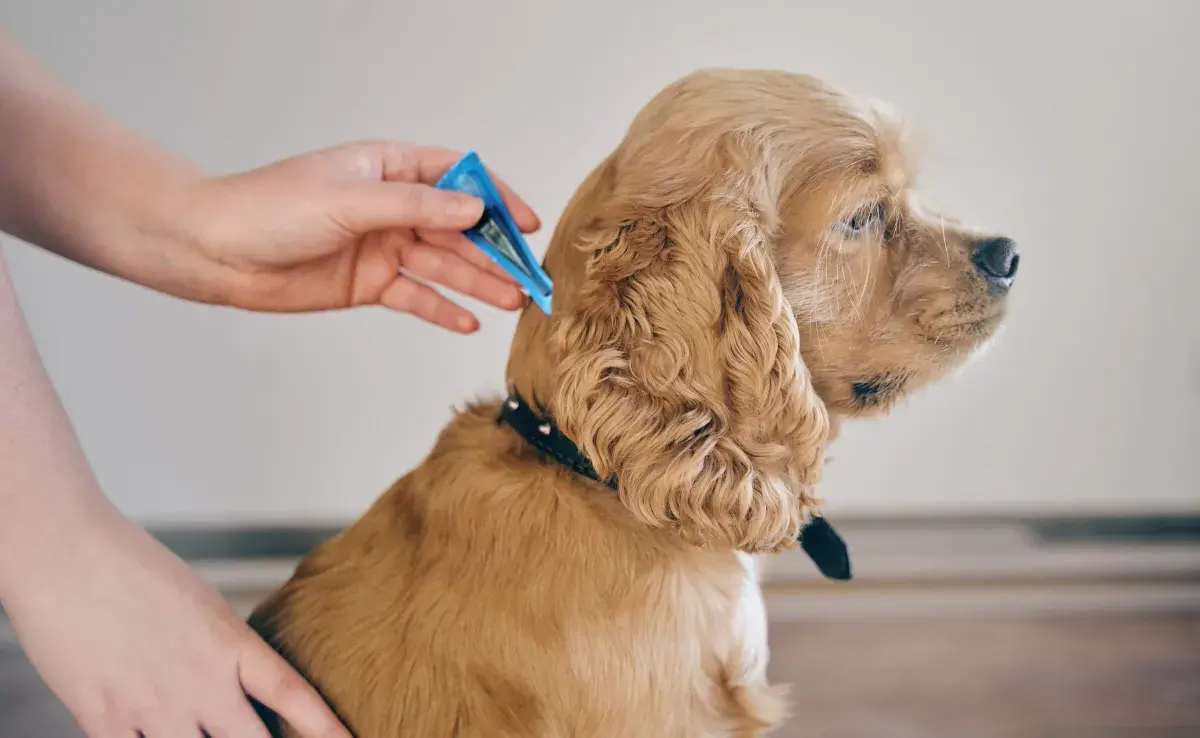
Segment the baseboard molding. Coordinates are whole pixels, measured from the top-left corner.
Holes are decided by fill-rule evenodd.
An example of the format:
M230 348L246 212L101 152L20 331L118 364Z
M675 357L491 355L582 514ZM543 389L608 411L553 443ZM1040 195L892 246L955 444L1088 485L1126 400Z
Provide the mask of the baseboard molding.
M1100 582L1056 583L1052 586L1024 583L1006 583L1001 586L962 585L951 587L912 585L886 588L850 587L837 592L800 590L768 584L764 588L766 611L771 622L876 620L934 620L1069 617L1200 617L1200 583L1175 581L1152 581L1141 583L1116 583Z
M835 523L850 547L856 579L846 583L824 581L799 550L763 560L764 587L769 617L781 621L815 619L1200 613L1200 518L1199 514L1159 516L1035 517L979 516L909 517L843 516ZM342 529L342 525L209 525L152 527L150 531L247 612L263 594L287 578L300 558ZM0 612L0 643L4 643L7 628Z
M915 584L1039 581L1143 581L1149 579L1191 577L1200 580L1200 531L1180 521L1131 520L1120 526L1117 521L989 519L942 520L930 525L913 521L851 520L839 521L839 529L850 549L857 583L906 581ZM820 576L802 553L792 552L764 560L766 581L818 582Z
M970 539L982 531L985 535L1016 536L1026 541L1045 546L1068 544L1100 545L1121 544L1200 546L1200 512L1193 514L1156 515L1054 516L951 515L933 516L909 516L852 514L837 517L837 527L851 539L861 536L938 540ZM327 539L344 529L346 523L312 523L243 525L226 523L151 525L149 530L166 545L186 560L249 560L299 558Z

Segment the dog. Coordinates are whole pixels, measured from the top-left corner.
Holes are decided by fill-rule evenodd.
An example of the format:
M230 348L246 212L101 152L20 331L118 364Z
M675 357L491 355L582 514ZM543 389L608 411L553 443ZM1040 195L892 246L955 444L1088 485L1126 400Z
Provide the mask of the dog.
M702 69L667 85L637 114L616 148L582 181L552 234L543 265L556 284L551 315L527 308L519 320L507 367L510 395L473 401L456 412L425 459L384 493L357 522L313 551L250 617L251 626L311 681L358 738L569 736L580 738L758 736L775 729L789 713L785 686L767 683L766 617L756 571L757 556L793 549L822 505L818 490L826 449L845 419L883 415L900 399L958 369L997 332L1020 257L1012 239L966 226L924 207L914 191L908 129L888 106L849 95L813 77L776 70ZM555 448L537 444L539 434L563 442Z

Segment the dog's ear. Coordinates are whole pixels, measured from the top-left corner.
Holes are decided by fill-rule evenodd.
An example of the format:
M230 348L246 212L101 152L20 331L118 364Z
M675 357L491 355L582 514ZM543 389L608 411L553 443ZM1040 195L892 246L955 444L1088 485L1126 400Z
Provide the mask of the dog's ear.
M829 421L801 358L796 321L784 297L770 251L779 227L777 196L765 174L723 177L691 193L669 182L645 182L622 195L623 179L594 205L596 217L571 240L585 250L586 271L557 325L556 420L604 477L617 477L621 501L645 524L674 530L696 545L763 553L793 546L819 478ZM671 200L653 195L675 191Z

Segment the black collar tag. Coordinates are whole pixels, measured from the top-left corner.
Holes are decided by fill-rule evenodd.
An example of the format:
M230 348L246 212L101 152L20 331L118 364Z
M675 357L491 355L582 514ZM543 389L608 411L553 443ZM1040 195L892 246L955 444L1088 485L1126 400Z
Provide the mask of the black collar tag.
M809 556L822 574L827 578L844 581L852 579L851 564L847 545L834 528L821 516L813 516L809 523L802 529L799 540L802 548Z
M538 416L523 398L514 392L504 403L499 420L509 425L534 447L580 475L597 482L601 482L613 490L617 490L617 479L601 480L590 462L572 441L564 435L552 421ZM844 581L852 578L850 559L847 546L841 537L823 517L814 515L800 533L799 540L801 547L813 561L820 572L827 578Z

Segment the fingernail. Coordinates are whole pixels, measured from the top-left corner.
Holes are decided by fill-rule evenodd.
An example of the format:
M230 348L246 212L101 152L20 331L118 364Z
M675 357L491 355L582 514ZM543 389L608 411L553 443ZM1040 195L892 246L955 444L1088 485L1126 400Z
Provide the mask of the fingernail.
M483 213L483 202L479 199L474 197L462 195L457 195L449 204L449 213L452 217L475 221L479 219Z
M475 319L466 315L457 317L456 324L460 331L466 333L473 332L477 326Z

